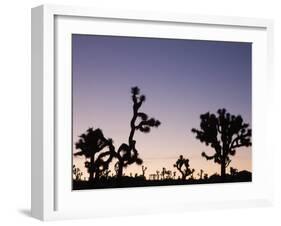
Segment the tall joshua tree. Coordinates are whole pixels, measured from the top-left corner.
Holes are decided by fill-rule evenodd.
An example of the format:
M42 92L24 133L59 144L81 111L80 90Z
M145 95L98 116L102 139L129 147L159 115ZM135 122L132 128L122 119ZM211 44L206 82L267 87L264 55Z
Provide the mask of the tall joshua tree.
M182 180L184 180L195 171L194 169L190 169L189 166L190 166L189 163L189 159L185 159L181 154L179 157L179 158L174 165L175 169L176 167L177 169L182 175Z
M145 133L149 133L152 126L153 127L158 127L161 122L153 118L149 118L146 113L140 111L141 106L146 100L145 96L140 94L140 89L137 87L133 87L131 90L132 95L133 107L133 115L130 124L130 133L128 139L128 143L121 144L116 153L116 156L118 160L114 167L117 171L117 178L121 178L123 174L123 169L129 165L135 163L141 165L143 162L141 158L139 158L139 154L136 148L136 142L134 139L135 132L138 131Z
M101 129L97 129L89 128L85 133L79 136L80 137L79 141L75 145L76 149L81 150L73 155L76 156L85 156L87 160L85 163L85 167L87 168L89 175L89 181L94 181L94 179L98 179L102 171L107 170L110 162L114 156L115 150L114 151L113 140L105 138ZM104 152L100 152L107 146L109 150Z
M221 168L221 176L222 180L225 180L226 170L231 161L230 157L235 155L237 149L244 146L246 147L251 146L251 129L249 129L249 124L245 123L240 115L236 116L229 113L224 109L220 109L217 111L217 115L208 113L202 114L200 117L201 121L200 125L200 129L192 129L192 132L196 134L196 138L208 146L210 145L215 151L215 153L211 155L208 155L204 152L202 152L202 156L208 160L214 160L214 162L220 164Z

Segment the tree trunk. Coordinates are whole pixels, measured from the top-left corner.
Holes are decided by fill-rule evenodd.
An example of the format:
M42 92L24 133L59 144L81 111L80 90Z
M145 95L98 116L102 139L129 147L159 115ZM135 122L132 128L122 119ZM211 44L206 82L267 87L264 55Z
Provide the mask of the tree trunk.
M93 171L89 171L89 181L92 182L93 182L93 177L94 179L93 175L94 177L94 172Z
M119 167L117 177L119 180L123 175L123 163L122 165L119 161Z
M186 180L186 176L187 177L184 172L181 171L182 176L182 180Z
M90 160L89 171L89 181L92 182L94 181L94 171L93 168L94 170L93 164L94 166L94 156L91 156Z
M226 166L225 161L222 161L221 164L221 177L222 181L225 181L226 171Z
M95 182L99 181L100 173L97 169L95 172L94 179L94 181L97 181Z

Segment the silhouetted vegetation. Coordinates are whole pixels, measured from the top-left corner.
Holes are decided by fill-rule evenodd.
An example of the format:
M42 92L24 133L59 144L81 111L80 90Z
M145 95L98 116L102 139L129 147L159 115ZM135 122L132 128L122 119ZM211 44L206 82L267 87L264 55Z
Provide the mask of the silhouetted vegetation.
M89 128L86 133L80 135L80 139L75 145L76 149L81 150L73 155L78 156L84 155L88 159L85 163L85 167L89 174L89 181L98 180L100 176L104 171L108 169L109 164L114 156L114 148L111 139L106 139L100 129L93 130L93 128ZM109 150L105 152L100 152L108 146ZM105 160L103 159L108 158Z
M212 160L216 163L220 164L221 168L221 179L225 181L226 169L229 165L231 161L230 156L234 156L236 152L236 149L244 146L246 147L251 146L251 129L248 128L250 125L245 123L240 115L236 116L229 113L227 113L225 109L220 109L217 111L218 115L207 113L201 115L200 117L201 121L199 130L193 128L192 132L196 134L196 138L200 140L200 142L204 143L214 149L215 153L211 155L208 155L204 152L202 152L202 156L208 160Z
M186 180L186 179L189 175L193 175L191 174L195 171L194 169L190 169L189 166L189 159L185 159L181 154L179 157L179 158L174 165L181 174L182 176L182 180Z
M82 173L81 170L74 165L73 166L73 180L78 181L80 181L83 175L83 171Z
M145 113L140 111L141 106L145 102L146 98L145 96L140 94L140 89L137 87L133 87L131 90L133 105L133 115L130 124L131 129L128 140L128 144L123 143L118 149L116 154L118 161L115 165L115 168L117 172L117 176L119 179L122 177L124 168L134 163L141 165L143 161L139 156L139 154L136 148L136 142L134 139L135 132L138 131L145 133L149 133L152 126L153 127L157 127L160 125L160 121L153 118L149 118L149 116Z
M152 127L159 127L160 121L150 117L145 113L139 110L145 101L145 96L141 95L138 87L133 87L131 91L133 104L133 114L130 123L130 130L127 143L123 143L116 149L111 138L106 138L101 129L97 129L89 128L86 132L79 136L79 139L75 146L78 151L73 156L84 156L86 159L85 166L90 177L86 178L82 171L77 166L73 165L73 189L111 188L122 187L156 186L169 185L200 184L231 182L246 182L252 180L252 173L244 170L240 171L234 167L230 167L229 174L226 173L226 169L229 165L231 161L230 157L235 155L236 151L239 147L246 147L251 146L251 129L248 129L249 125L244 122L241 116L235 116L228 113L223 109L218 110L218 115L207 113L200 116L200 129L192 129L192 132L196 134L197 139L214 149L215 153L211 155L202 152L202 157L208 160L212 160L221 165L221 174L208 175L202 168L195 175L195 169L190 167L190 160L180 155L178 159L175 159L175 164L171 166L177 169L178 173L165 167L158 169L146 177L146 172L149 168L144 165L136 146L135 132L139 131L143 133L149 133ZM140 165L140 174L131 172L126 176L123 169L132 164Z
M203 179L194 179L190 178L183 181L181 177L177 179L165 177L165 179L159 178L160 179L155 178L154 174L150 175L149 179L144 178L142 175L135 175L134 177L128 176L123 176L121 183L115 176L111 176L106 179L102 177L100 179L98 182L92 184L85 180L81 180L79 181L73 180L73 190L88 189L106 188L127 187L135 187L156 186L179 185L205 184L216 183L222 183L229 182L227 183L238 182L248 182L252 180L252 176L251 172L243 170L238 172L235 176L231 176L230 174L226 174L224 182L221 180L221 176L216 173L209 177L205 173Z
M145 173L147 169L148 168L142 165L142 176L145 177Z
M238 169L231 167L230 168L230 175L232 176L236 176L238 172Z

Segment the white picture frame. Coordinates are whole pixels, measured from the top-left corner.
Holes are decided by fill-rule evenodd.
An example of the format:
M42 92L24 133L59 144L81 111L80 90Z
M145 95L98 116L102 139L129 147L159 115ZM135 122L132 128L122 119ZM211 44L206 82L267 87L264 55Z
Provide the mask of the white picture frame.
M67 6L44 5L32 9L32 187L31 213L33 217L43 220L48 220L136 214L183 211L190 210L216 208L249 207L271 205L273 201L273 178L267 175L264 171L272 171L273 153L267 138L269 132L266 122L271 113L270 107L271 91L273 80L272 66L273 62L273 24L272 20L250 18L192 15L165 13L125 11L110 10ZM253 171L256 175L250 184L235 184L186 186L154 187L146 188L93 190L73 193L71 190L69 176L67 172L69 160L65 155L57 150L60 145L70 145L66 137L71 127L63 122L61 115L70 115L71 100L65 93L69 93L71 82L68 78L70 69L69 61L71 53L69 47L68 35L74 32L107 34L156 37L169 36L168 28L173 30L177 37L181 38L181 30L189 26L190 31L188 38L239 41L252 41L255 45L253 56L253 151ZM78 207L89 195L89 191L94 198L90 203L98 203L99 208L88 205L83 208ZM120 203L117 209L114 205L108 205L108 202ZM114 29L116 23L120 24L120 30ZM261 155L262 150L267 152L266 158ZM199 27L195 36L191 32ZM65 157L65 164L60 160ZM162 199L171 195L175 197ZM165 28L157 31L157 27ZM76 207L70 207L73 202ZM103 30L101 24L107 28ZM217 194L224 194L216 198ZM65 107L60 107L63 102ZM108 24L102 24L106 20ZM207 197L210 193L213 197ZM120 198L126 196L125 200Z

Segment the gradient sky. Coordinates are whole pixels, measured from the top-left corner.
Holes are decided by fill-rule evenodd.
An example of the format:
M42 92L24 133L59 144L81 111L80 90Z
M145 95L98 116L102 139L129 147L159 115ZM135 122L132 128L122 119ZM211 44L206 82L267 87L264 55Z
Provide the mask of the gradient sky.
M135 137L140 156L148 168L146 176L165 166L168 170L177 171L173 166L180 154L190 159L190 166L196 170L196 175L201 168L210 175L216 172L220 173L220 166L201 157L201 152L213 153L212 149L199 142L191 132L191 128L199 128L200 122L199 118L200 114L208 112L215 112L220 108L225 108L232 114L240 114L246 122L251 124L251 43L190 40L128 37L86 35L72 35L73 78L73 142L78 141L78 136L86 131L90 127L101 128L105 136L113 139L116 147L127 141L130 129L129 125L132 115L131 87L138 86L147 99L141 108L143 112L160 120L162 124L159 128L152 128L151 132L147 134L137 132ZM251 171L251 148L241 148L234 157L230 166ZM85 158L81 157L74 157L72 162L84 171L85 178L88 174L83 170ZM125 173L141 173L141 167L134 164L126 169Z

